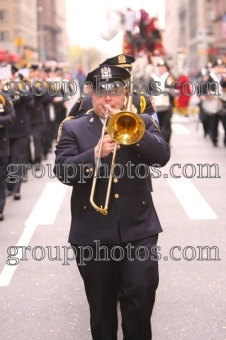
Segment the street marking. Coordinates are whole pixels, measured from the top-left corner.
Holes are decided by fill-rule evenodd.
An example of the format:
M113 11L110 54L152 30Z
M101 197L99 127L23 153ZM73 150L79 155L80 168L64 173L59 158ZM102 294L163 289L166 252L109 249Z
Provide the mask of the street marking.
M180 178L178 179L169 179L167 180L170 186L183 208L187 215L190 220L209 220L218 219L218 217L203 197L190 180L185 178Z
M179 135L187 135L191 134L190 130L188 129L183 125L179 123L172 123L171 125L173 132L174 132Z
M34 207L25 223L25 227L21 236L16 246L28 246L29 243L36 229L37 225L52 225L56 219L57 215L62 203L68 187L64 185L59 182L48 182ZM8 286L16 269L18 265L13 266L6 264L3 269L0 275L0 286ZM19 260L22 256L22 249L18 249L18 254L15 255Z

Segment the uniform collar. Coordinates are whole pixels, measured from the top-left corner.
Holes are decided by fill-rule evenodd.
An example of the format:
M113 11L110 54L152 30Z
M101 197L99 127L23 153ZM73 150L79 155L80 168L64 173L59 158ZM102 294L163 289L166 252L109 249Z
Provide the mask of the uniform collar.
M89 127L88 127L93 133L99 137L101 136L102 129L103 125L100 119L94 112L93 110L88 116L87 118L88 124L89 122Z

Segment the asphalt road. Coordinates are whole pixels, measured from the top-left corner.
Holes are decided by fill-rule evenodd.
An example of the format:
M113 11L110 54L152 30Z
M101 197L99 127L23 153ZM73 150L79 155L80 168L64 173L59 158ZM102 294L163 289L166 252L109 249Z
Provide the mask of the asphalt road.
M160 280L152 318L153 340L226 340L226 189L226 149L223 145L222 127L220 127L219 148L214 148L208 138L204 139L201 125L189 118L174 116L171 146L172 156L168 165L162 169L162 177L153 179L153 200L164 231L159 237L160 254L159 264ZM45 176L36 178L41 172L33 173L29 169L28 182L22 184L22 198L19 202L8 196L4 213L5 219L0 225L0 339L35 340L91 339L89 321L89 310L80 276L74 261L66 261L64 257L69 246L67 242L70 224L70 198L71 188L61 184L55 179L50 179L46 169L54 164L54 151L43 164ZM200 164L216 164L217 173L212 167L212 178L203 178ZM13 265L19 256L12 247L17 245L31 247L23 255L23 260L17 265ZM211 254L213 260L201 247L206 246L213 247ZM119 323L119 339L122 339L121 331ZM172 174L180 176L182 178L172 178ZM57 256L57 260L49 260ZM73 256L69 249L68 255ZM208 255L208 260L204 259Z

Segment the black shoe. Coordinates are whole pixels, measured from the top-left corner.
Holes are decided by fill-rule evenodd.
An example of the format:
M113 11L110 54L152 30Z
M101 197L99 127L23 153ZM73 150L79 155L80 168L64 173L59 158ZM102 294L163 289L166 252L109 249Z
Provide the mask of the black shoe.
M3 221L4 219L4 217L2 213L0 213L0 221Z
M218 146L217 142L213 142L213 146L216 147Z
M21 197L20 193L14 193L14 200L20 200L21 198Z

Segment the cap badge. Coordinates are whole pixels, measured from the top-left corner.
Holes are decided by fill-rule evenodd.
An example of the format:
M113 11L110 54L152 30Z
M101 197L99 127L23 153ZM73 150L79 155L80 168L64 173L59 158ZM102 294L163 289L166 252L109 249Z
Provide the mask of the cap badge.
M126 59L125 55L121 54L123 55L119 55L118 58L118 63L126 63Z
M108 66L101 68L101 78L104 79L112 78L112 75L110 67L106 67Z

